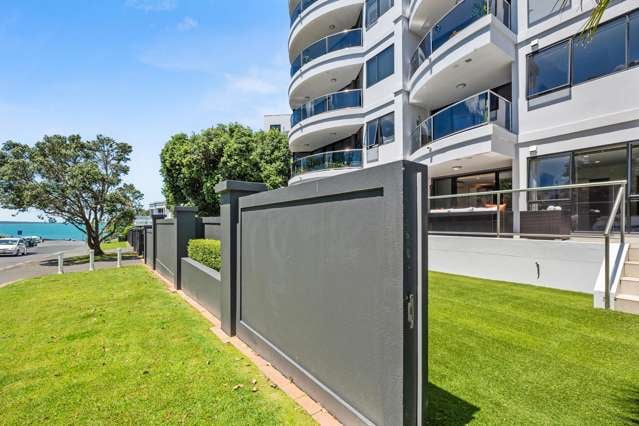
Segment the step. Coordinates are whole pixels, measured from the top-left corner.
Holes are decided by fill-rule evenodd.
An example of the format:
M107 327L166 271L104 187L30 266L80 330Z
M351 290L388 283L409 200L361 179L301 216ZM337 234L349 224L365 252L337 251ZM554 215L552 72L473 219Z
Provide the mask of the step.
M639 315L639 296L624 294L617 294L615 301L615 310L618 311L633 314Z
M634 277L639 278L639 261L626 261L624 265L624 276Z
M628 252L628 259L631 261L639 261L639 248L633 248L631 247Z
M618 291L616 292L626 294L635 295L639 296L639 278L629 277L624 276L621 279Z

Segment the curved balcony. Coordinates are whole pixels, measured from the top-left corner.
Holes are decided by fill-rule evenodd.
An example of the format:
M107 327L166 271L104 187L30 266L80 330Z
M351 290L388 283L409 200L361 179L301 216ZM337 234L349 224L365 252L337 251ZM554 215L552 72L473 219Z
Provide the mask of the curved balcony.
M462 0L443 16L424 37L411 57L410 66L410 74L412 77L417 70L431 55L434 52L463 30L486 15L491 14L498 18L507 28L511 28L511 8L508 0Z
M485 91L458 102L432 115L418 125L411 135L413 152L435 141L487 124L494 123L507 130L511 131L511 102L492 91Z
M304 157L293 162L291 174L293 178L303 175L307 175L312 173L315 177L317 172L338 171L347 171L350 169L361 168L363 164L362 157L362 149L351 149L353 150L333 151L315 154Z
M480 91L505 84L512 80L512 65L516 57L516 37L504 22L509 23L510 7L507 0L487 0L463 0L440 20L424 38L413 55L410 64L411 77L408 84L410 103L431 110L446 105Z
M363 0L317 0L312 2L306 2L306 7L296 18L290 30L288 41L289 60L292 60L304 47L309 45L315 41L334 33L353 28L357 23L361 17L363 6Z
M364 50L362 44L362 29L358 28L331 35L316 42L306 48L296 57L291 66L292 79L289 88L289 101L292 107L308 101L325 93L334 92L350 84L357 76L362 68L364 60Z
M423 34L425 29L432 27L437 20L446 14L456 2L453 0L412 0L409 9L409 29L417 34Z
M362 107L362 93L361 89L342 91L320 97L294 110L291 117L291 129L304 120L313 116L331 111L347 108L353 108Z

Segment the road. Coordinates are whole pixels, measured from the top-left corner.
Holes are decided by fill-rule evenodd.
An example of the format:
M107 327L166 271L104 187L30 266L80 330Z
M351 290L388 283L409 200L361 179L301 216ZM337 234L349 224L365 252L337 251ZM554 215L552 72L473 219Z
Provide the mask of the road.
M69 241L45 241L37 247L32 247L28 248L29 252L27 256L19 256L15 257L11 256L0 256L0 274L4 271L12 269L18 266L25 264L35 263L53 257L56 253L61 252L69 253L67 255L77 255L85 253L87 250L85 242Z

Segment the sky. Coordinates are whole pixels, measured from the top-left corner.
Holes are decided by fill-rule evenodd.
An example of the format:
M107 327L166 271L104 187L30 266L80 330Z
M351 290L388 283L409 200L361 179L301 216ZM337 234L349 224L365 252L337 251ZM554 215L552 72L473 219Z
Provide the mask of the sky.
M176 132L194 133L219 123L236 121L256 129L262 128L263 114L290 112L287 97L289 63L287 54L288 12L286 0L2 0L0 21L0 143L9 140L32 144L51 134L78 134L87 139L103 134L132 145L131 171L127 179L145 194L145 203L162 199L159 154L165 142ZM37 220L37 211L20 214L0 209L0 220Z

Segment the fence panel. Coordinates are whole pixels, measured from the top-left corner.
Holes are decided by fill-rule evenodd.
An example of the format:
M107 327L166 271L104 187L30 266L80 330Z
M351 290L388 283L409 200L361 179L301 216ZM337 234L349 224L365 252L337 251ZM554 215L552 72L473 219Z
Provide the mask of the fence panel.
M202 217L203 232L204 238L209 239L218 240L222 240L222 232L221 217Z
M219 319L221 316L221 277L219 272L200 263L189 258L182 258L181 281L183 291Z
M153 250L153 227L147 226L145 229L145 240L144 257L146 265L153 266L153 259L154 255Z
M421 424L423 398L426 381L426 329L425 325L426 275L426 196L426 167L415 163L400 162L239 198L239 234L240 252L237 306L238 317L237 332L239 337L253 347L346 424L376 424L380 425Z
M176 249L177 251L176 222L174 219L157 220L156 234L157 241L155 246L157 251L156 256L156 268L158 272L170 281L175 283L177 264Z

